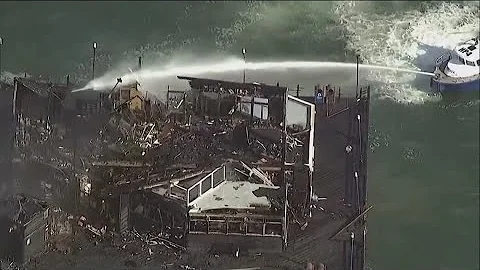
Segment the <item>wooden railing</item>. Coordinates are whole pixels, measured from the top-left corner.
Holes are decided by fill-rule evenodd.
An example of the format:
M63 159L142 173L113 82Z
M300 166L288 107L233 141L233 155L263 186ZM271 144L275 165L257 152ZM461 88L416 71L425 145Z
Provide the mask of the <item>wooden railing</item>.
M240 217L225 215L196 215L191 217L189 224L189 233L194 234L212 234L231 235L254 236L259 236L282 237L283 217L255 217L251 216L247 217Z
M200 180L191 187L187 189L187 199L186 197L187 206L191 205L198 198L203 194L209 190L216 187L220 184L226 180L226 167L227 166L223 165L217 168L207 175Z

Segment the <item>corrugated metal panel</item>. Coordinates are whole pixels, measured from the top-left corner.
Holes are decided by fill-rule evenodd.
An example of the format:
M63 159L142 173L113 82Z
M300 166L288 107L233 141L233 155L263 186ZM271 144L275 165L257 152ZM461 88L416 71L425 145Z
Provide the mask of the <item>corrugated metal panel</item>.
M24 252L23 261L26 262L36 255L44 251L46 247L45 236L46 231L45 230L47 223L47 219L43 219L43 214L39 216L39 217L33 225L36 225L36 227L28 227L30 232L29 234L26 233L27 229L26 228L23 246L24 246Z
M24 234L27 235L31 233L37 229L39 227L46 223L46 220L44 220L43 215L43 211L38 213L33 217L30 220L25 226L25 230Z

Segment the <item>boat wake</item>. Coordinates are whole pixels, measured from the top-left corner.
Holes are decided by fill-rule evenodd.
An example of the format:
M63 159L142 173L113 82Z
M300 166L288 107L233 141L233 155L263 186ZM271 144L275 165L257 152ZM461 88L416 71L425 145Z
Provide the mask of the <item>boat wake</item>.
M453 48L457 43L471 38L478 35L478 26L479 6L478 2L470 2L466 4L441 2L431 3L423 3L420 9L401 12L394 12L389 15L383 14L372 14L367 7L370 3L349 1L337 3L335 10L340 22L346 29L347 48L353 50L359 50L363 61L367 63L372 63L418 70L434 67L424 63L433 63L438 56L439 51ZM382 83L377 90L378 97L391 99L401 103L423 104L425 102L438 101L440 98L420 89L412 82L416 79L415 75L407 73L397 74L380 73L372 70L368 75L369 79ZM421 89L428 88L428 82L424 81ZM431 48L426 52L425 47Z

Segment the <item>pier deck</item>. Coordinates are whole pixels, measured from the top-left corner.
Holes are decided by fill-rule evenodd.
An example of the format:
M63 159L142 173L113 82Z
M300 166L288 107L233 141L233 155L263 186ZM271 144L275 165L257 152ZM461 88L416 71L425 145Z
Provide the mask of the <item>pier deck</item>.
M346 247L350 245L350 234L340 233L338 237L331 239L338 231L357 215L355 204L350 202L352 195L349 191L353 187L347 183L348 179L353 179L353 168L348 164L355 161L350 160L346 152L347 145L355 146L352 140L359 135L353 133L354 121L359 113L362 119L367 119L368 115L363 103L357 103L355 98L345 98L332 107L328 117L325 105L317 105L316 112L315 143L315 166L313 184L314 194L318 196L309 224L303 231L293 226L294 230L290 234L290 243L286 253L282 257L292 265L305 265L309 262L316 263L322 263L329 269L350 269L350 250ZM354 258L356 265L351 269L361 269L363 255L355 253ZM313 103L313 97L302 98ZM367 129L363 129L364 137L367 138ZM365 199L360 199L362 205ZM363 209L364 205L359 206Z

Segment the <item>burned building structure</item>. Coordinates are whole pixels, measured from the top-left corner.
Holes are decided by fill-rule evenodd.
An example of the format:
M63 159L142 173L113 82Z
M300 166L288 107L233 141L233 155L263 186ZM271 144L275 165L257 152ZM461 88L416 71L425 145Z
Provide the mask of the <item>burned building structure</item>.
M168 88L164 102L157 101L155 96L141 91L138 82L124 84L119 77L114 88L107 92L91 91L89 99L86 92L70 93L71 85L58 85L21 78L15 78L13 90L17 97L14 113L16 147L23 152L27 149L40 149L31 154L43 162L52 164L52 154L66 165L53 164L64 172L71 206L68 211L80 217L79 224L98 237L104 237L106 231L121 233L131 231L147 233L177 249L183 249L192 254L265 254L265 262L286 267L295 266L316 260L333 269L363 269L365 257L366 200L366 160L367 154L369 89L360 88L356 96L342 96L339 89L328 87L315 87L315 97L291 96L286 86L245 83L179 76L178 79L188 81L191 89L177 90ZM256 267L254 261L238 267Z
M0 83L2 122L5 126L2 130L2 145L0 151L0 167L2 175L0 201L0 239L2 239L2 244L0 250L0 259L6 259L22 263L28 260L34 255L44 250L46 246L46 237L45 232L47 227L48 207L47 205L28 196L18 195L14 179L14 167L13 160L17 157L14 145L17 130L18 110L19 99L18 93L14 87L4 83Z
M369 90L363 87L355 97L342 96L339 89L328 87L316 87L314 97L290 96L286 87L253 83L242 83L178 76L190 83L190 89L178 91L168 88L164 108L159 115L146 121L125 116L132 110L117 110L117 120L108 122L110 137L117 128L117 142L110 140L110 147L103 147L103 154L91 161L89 196L96 201L97 216L108 215L110 220L103 222L118 232L134 229L162 237L192 252L213 252L237 250L247 254L283 252L302 261L320 254L321 260L331 268L355 265L354 270L363 268L365 241L358 230L365 227L366 183L366 151L368 122L357 119L368 119ZM318 204L323 213L314 213Z
M167 91L165 118L159 117L145 123L128 117L112 118L107 125L109 135L115 134L112 129L122 129L124 143L109 145L98 159L91 160L91 170L86 178L89 183L81 184L83 196L96 200L97 214L104 212L113 213L106 223L120 232L132 226L150 228L154 226L174 228L175 232L184 235L179 243L193 248L199 243L207 243L202 238L222 234L235 245L238 241L246 243L256 239L269 240L278 251L287 246L287 213L294 213L298 220L303 219L308 215L312 191L314 106L300 99L288 95L285 87L250 84L182 77L190 81L192 89L187 91ZM111 96L112 103L119 102L118 97L127 86ZM252 250L261 249L265 244L250 245ZM151 226L142 225L134 220L150 221ZM299 110L293 116L287 117L287 110ZM128 110L116 111L122 115L129 115ZM287 207L287 200L291 201Z
M14 111L16 126L15 145L25 147L29 146L30 142L41 137L46 140L47 135L52 129L52 123L57 123L63 120L65 110L62 103L67 94L67 85L63 84L54 84L50 82L36 80L29 78L16 77L14 80L14 93L15 107ZM39 133L35 132L38 130L42 131Z
M45 251L59 236L69 230L65 215L60 208L50 206L48 202L32 194L28 194L31 189L40 189L40 178L33 179L39 182L33 188L25 183L24 174L19 171L22 160L31 157L23 154L30 147L34 147L37 141L42 140L42 136L46 136L50 123L59 119L62 109L57 101L65 96L65 89L57 88L52 84L32 80L25 78L14 78L14 85L0 83L2 121L5 125L2 131L2 147L0 151L2 176L0 200L0 238L2 242L0 250L0 259L13 261L22 264ZM56 101L51 100L51 95L56 95Z
M208 249L204 244L227 243L255 251L266 251L265 247L272 251L285 249L288 242L288 228L287 212L303 218L307 215L311 192L311 179L313 171L313 140L314 112L313 105L289 95L285 87L256 84L250 84L186 77L178 77L189 81L192 89L186 93L172 92L167 92L169 108L167 112L178 115L183 113L184 124L190 125L197 119L204 119L212 125L224 122L224 130L213 134L213 136L229 136L230 144L238 149L242 149L246 153L225 159L214 157L220 165L182 188L188 210L188 244L191 248ZM219 235L223 235L223 239L219 241ZM298 114L291 113L296 109Z

